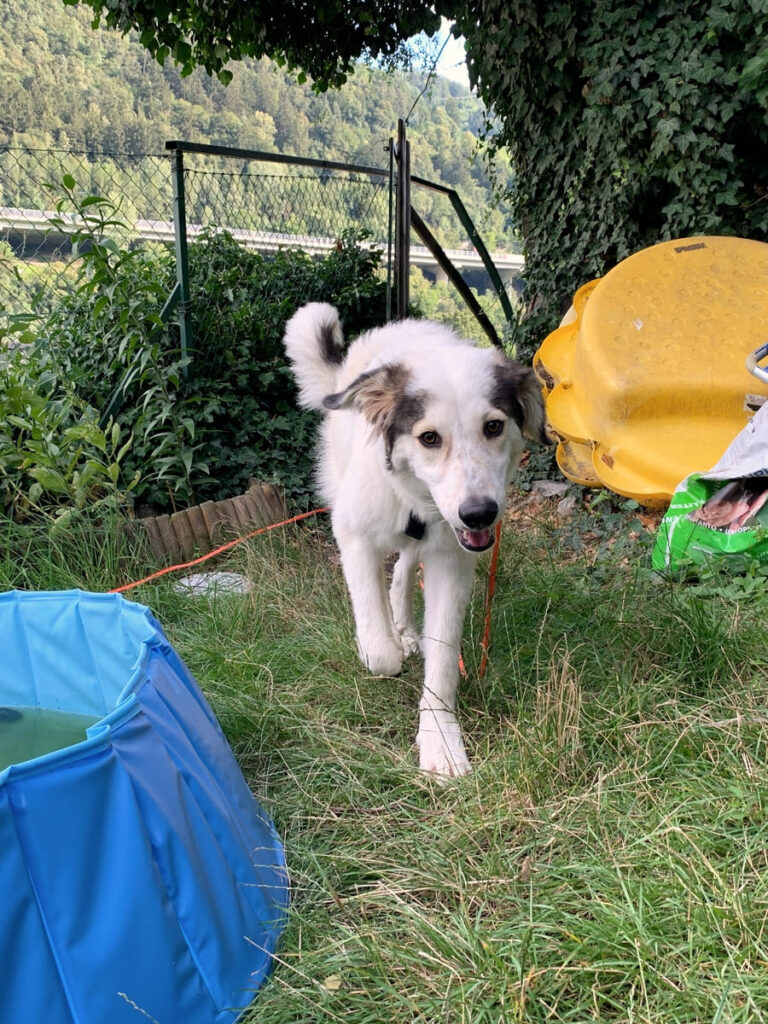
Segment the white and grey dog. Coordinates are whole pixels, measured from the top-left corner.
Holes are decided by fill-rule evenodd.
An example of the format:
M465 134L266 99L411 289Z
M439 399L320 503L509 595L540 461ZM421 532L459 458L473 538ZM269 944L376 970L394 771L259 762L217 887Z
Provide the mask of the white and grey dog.
M397 675L407 654L422 649L426 666L417 737L421 769L445 776L464 774L471 770L456 715L460 644L477 554L493 546L495 526L504 513L507 488L523 451L523 433L546 442L542 394L533 374L495 349L478 347L439 324L418 320L398 321L361 335L345 351L338 312L329 304L311 303L299 309L287 325L284 344L298 384L300 405L325 411L318 461L319 489L332 511L332 526L352 604L361 660L373 674ZM424 630L417 629L412 605L418 563L423 566ZM385 559L398 551L389 594L386 589Z

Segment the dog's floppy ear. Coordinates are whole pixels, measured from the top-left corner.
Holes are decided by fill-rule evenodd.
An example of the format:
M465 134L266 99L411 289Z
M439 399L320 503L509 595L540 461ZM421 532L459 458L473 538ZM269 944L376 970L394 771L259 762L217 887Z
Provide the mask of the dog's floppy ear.
M494 404L517 422L522 433L546 445L553 443L545 430L546 417L543 398L540 385L532 369L524 367L513 360L505 357L494 368L495 388L492 398Z
M390 418L399 396L403 393L409 374L405 367L400 364L388 364L360 375L343 391L326 396L323 401L323 406L330 410L354 408L361 412L371 424L382 430Z

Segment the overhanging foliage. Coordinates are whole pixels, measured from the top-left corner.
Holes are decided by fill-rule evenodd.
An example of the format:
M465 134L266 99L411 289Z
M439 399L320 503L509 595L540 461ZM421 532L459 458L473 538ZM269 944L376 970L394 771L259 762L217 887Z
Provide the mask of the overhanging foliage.
M404 41L423 30L431 34L438 31L446 0L433 3L423 0L283 0L282 4L269 0L218 0L214 4L196 0L81 0L95 11L94 25L102 22L125 33L136 29L143 44L161 64L170 56L186 75L199 65L226 83L233 77L225 67L227 61L268 56L291 69L299 68L312 77L316 90L342 85L357 58L367 56L396 61L403 53ZM80 0L64 0L65 4L75 6Z
M468 41L470 75L501 124L492 145L509 151L517 180L510 199L526 255L527 317L518 342L523 354L530 355L547 331L555 326L579 284L602 274L629 254L663 239L696 234L734 234L768 241L768 96L765 67L768 8L763 4L746 4L738 0L641 3L622 0L583 0L542 5L530 0L473 0L458 22Z

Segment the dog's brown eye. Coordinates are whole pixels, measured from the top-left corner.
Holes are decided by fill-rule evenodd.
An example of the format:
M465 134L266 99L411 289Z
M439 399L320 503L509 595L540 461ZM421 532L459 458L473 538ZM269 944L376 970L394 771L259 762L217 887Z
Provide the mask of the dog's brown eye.
M438 447L441 443L441 437L436 431L424 431L418 438L421 444L427 447Z
M500 436L502 434L504 427L504 422L500 420L490 420L485 423L484 428L484 433L486 437L493 438Z

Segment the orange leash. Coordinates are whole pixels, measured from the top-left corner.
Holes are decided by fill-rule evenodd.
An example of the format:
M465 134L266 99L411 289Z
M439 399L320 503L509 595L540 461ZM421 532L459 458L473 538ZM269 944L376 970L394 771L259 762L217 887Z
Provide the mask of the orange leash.
M199 565L254 537L267 532L328 511L328 506L294 516L284 521L265 526L224 544L206 554L192 560L163 568L139 580L111 589L109 593L122 593L171 573ZM501 536L501 520L496 527L485 605L484 627L481 645L482 655L478 672L479 678L483 678L487 667L491 636L491 608L495 587ZM459 665L462 676L467 676L462 656L459 654Z
M484 629L481 646L482 652L481 661L479 669L479 679L483 678L486 670L491 637L491 608L495 587L501 537L501 520L496 527L495 538L491 561L488 584L486 595Z
M264 533L319 514L329 510L326 508L320 508L305 513L299 514L279 523L271 524L253 531L242 537L237 538L196 559L164 568L140 580L112 589L108 593L121 593L134 588L170 573L195 566L201 564L247 540Z

